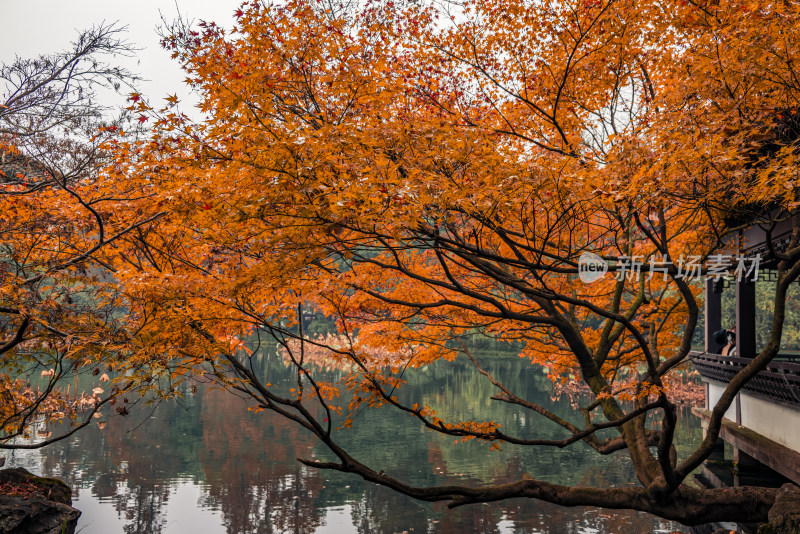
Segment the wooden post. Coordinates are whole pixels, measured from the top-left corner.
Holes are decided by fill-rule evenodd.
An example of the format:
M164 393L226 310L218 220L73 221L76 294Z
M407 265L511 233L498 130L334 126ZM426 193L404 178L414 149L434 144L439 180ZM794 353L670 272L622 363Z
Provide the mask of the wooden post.
M756 345L756 321L755 282L751 280L746 280L744 276L741 281L736 281L736 356L746 358L753 358L757 354Z
M720 438L718 438L711 453L706 461L711 462L724 463L725 442Z

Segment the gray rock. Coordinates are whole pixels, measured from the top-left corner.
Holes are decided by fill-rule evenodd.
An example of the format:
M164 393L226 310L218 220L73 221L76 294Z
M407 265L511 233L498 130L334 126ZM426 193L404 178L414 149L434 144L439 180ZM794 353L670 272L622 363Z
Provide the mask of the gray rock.
M768 517L769 523L759 528L758 534L800 534L800 487L790 484L785 484L779 490L775 502L768 513Z
M10 495L0 495L0 534L74 534L78 519L82 513L66 504L39 498L26 498Z

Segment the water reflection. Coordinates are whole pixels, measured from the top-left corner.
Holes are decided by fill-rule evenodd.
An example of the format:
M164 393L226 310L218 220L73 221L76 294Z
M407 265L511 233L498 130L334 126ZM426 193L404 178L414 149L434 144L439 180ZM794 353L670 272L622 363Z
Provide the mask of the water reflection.
M294 460L298 457L325 457L325 453L302 429L272 414L247 412L243 400L218 390L201 388L196 395L188 395L181 403L162 403L143 424L151 408L139 406L129 417L109 416L104 430L96 425L43 451L16 451L8 463L67 480L77 491L75 506L85 512L78 526L83 534L118 532L171 534L190 532L227 533L461 533L569 533L688 532L687 528L636 512L613 512L591 508L565 508L524 499L447 510L444 506L421 503L345 475L308 469ZM385 410L365 411L356 419L355 428L339 441L360 460L416 484L505 482L518 479L522 474L572 484L616 486L633 483L632 466L622 453L600 459L583 447L544 451L507 446L502 453L491 453L479 443L453 444L453 439L424 431L406 416ZM426 402L448 417L491 417L519 434L559 438L560 429L539 418L524 417L504 403L486 403L493 388L465 364L429 368L410 377L408 387L399 393L403 401ZM495 356L486 365L492 373L504 379L517 393L554 408L561 416L574 418L568 405L551 404L547 380L535 372L520 374L515 360ZM273 383L290 380L291 372L273 357L262 362ZM700 428L687 417L682 418L681 440L686 443L698 440Z

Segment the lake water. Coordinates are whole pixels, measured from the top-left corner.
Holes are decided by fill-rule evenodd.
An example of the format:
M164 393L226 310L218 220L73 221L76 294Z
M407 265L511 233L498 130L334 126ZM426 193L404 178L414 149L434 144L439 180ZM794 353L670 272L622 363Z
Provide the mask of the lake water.
M325 457L325 453L302 428L267 412L249 413L246 402L226 392L202 387L179 402L136 406L127 417L105 415L103 430L96 424L44 450L5 452L7 466L22 466L40 475L60 477L73 487L73 505L83 512L77 529L83 534L134 533L231 533L508 533L590 534L610 533L689 532L689 528L642 513L591 508L566 508L524 498L448 510L445 506L422 503L344 474L317 471L297 463L296 457ZM592 486L618 486L634 483L632 465L623 452L602 458L582 444L562 450L504 446L502 452L489 451L487 446L475 442L454 444L454 439L425 431L408 416L382 409L360 412L352 431L342 431L341 441L360 461L415 484L480 484L517 480L524 472L545 480ZM401 400L429 404L448 418L464 417L492 419L521 436L555 438L565 433L536 414L522 413L503 403L488 400L494 388L468 364L457 361L410 373L409 383L398 395ZM549 383L540 372L509 355L483 354L485 367L521 396L554 409L560 415L578 421L567 400L551 400ZM273 354L260 357L259 366L272 383L287 384L293 373ZM680 419L679 442L687 447L700 438L699 423L685 411Z

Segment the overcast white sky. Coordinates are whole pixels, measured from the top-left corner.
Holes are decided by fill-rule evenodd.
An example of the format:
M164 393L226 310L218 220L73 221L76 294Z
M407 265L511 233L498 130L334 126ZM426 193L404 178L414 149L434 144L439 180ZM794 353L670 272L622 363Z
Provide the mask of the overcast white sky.
M189 19L214 21L228 29L232 26L234 18L233 14L243 0L22 0L0 0L0 62L7 62L16 56L31 57L44 53L65 50L81 30L96 25L118 21L122 25L128 25L127 39L141 49L135 59L125 62L125 66L151 81L142 83L143 92L153 104L158 105L163 97L176 92L183 98L186 93L182 86L183 75L178 66L160 46L156 28L161 22L160 11L168 21L176 18L178 11Z

